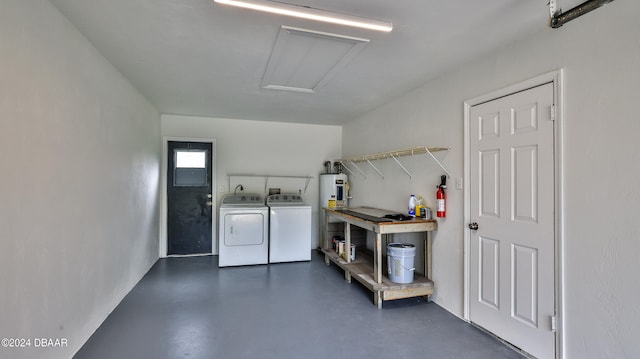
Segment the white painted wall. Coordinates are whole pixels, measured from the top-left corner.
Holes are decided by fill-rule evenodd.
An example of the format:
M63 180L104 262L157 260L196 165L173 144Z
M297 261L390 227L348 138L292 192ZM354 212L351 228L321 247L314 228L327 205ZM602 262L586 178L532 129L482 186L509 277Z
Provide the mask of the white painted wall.
M32 338L32 347L22 349L0 348L0 357L23 358L68 358L73 355L157 259L160 134L159 114L48 1L30 0L2 0L0 7L0 338ZM69 346L62 348L35 348L33 338L66 338Z
M565 68L565 211L565 358L633 358L639 354L640 291L637 275L640 265L640 227L636 218L640 210L640 152L637 145L640 123L635 109L640 98L640 22L636 19L640 11L640 1L615 1L556 30L541 25L538 32L442 76L407 95L345 126L343 130L343 153L348 156L423 144L449 146L453 149L440 157L454 176L463 176L463 101L559 68ZM458 316L463 315L463 192L450 188L448 218L442 221L434 241L434 277L436 285L435 301ZM366 180L353 179L355 203L390 206L402 211L410 193L430 194L431 204L440 171L425 158L404 161L415 173L412 181L391 163L382 165L386 176L383 181L370 169Z
M269 179L268 187L281 188L282 192L297 192L302 189L306 203L313 206L312 248L318 247L319 197L319 174L324 172L324 161L339 158L341 154L342 127L338 126L329 126L226 119L167 115L162 115L162 137L212 138L216 140L216 180L218 188L216 199L218 206L224 195L232 193L236 184L243 184L246 193L258 193L264 195L264 178L234 177L229 184L228 174L249 174L299 176L313 176L304 193L305 180Z

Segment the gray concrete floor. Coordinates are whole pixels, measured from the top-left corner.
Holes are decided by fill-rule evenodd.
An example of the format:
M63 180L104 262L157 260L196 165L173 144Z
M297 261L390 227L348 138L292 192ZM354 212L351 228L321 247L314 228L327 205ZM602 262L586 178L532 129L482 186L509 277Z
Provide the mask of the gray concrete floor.
M217 268L217 256L160 259L138 284L124 299L77 354L76 358L321 358L524 358L495 339L461 320L435 304L416 298L385 302L381 311L372 304L372 294L356 282L346 284L342 271L334 265L326 266L321 255L314 252L311 262L290 263L256 266Z

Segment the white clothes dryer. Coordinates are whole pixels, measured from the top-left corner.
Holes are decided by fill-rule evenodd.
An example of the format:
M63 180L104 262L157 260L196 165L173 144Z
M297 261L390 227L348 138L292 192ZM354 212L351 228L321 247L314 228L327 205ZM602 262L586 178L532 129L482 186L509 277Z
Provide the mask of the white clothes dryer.
M268 220L269 210L265 204L262 196L255 194L243 194L241 195L229 195L223 198L219 213L219 267L249 265L268 264Z
M312 207L305 204L303 199L300 195L294 194L278 194L268 196L266 202L269 207L269 263L289 262L300 261L311 261L311 233Z

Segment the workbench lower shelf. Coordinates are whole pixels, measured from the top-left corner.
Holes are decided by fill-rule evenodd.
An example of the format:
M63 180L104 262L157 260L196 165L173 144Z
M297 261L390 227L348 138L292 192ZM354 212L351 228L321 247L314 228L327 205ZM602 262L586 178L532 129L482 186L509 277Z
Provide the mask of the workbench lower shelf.
M351 282L351 277L362 284L368 289L374 293L374 302L379 308L382 307L382 301L423 296L428 298L433 294L434 288L434 283L424 276L414 272L414 280L412 283L402 284L391 282L387 276L382 276L382 283L377 283L374 278L374 269L372 263L372 257L364 252L358 252L355 260L349 263L337 254L334 250L325 248L319 248L325 255L325 263L329 266L332 262L345 271L345 278L347 282Z

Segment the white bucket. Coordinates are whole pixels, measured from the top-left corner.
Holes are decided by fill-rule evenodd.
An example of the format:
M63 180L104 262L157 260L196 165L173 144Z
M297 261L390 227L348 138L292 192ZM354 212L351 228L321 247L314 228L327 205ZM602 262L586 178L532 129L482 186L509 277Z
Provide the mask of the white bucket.
M414 275L415 267L414 268L415 246L412 244L392 243L387 246L388 272L389 279L393 282L403 284L412 283L414 279Z
M345 261L347 258L346 245L346 241L339 241L338 244L338 248L337 252L339 256L343 258ZM356 253L356 248L355 244L351 244L350 253L351 257L351 261L355 261Z

